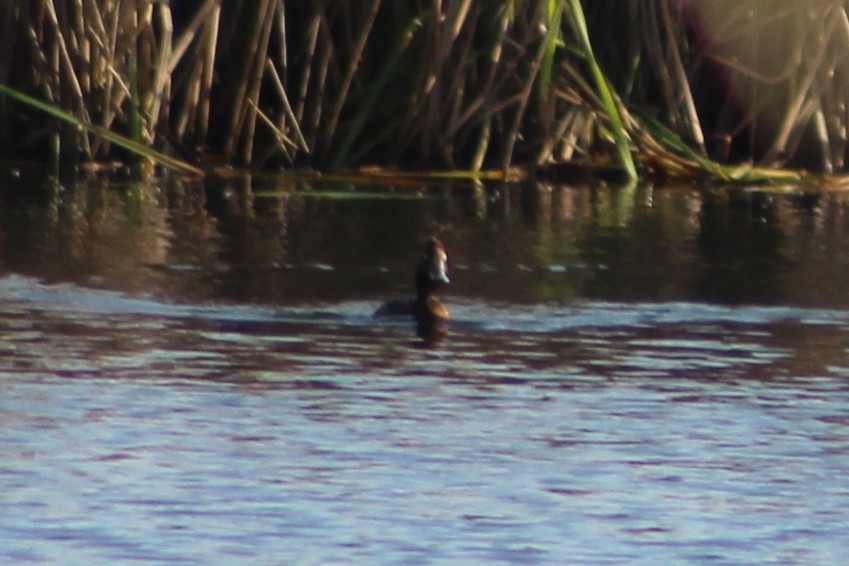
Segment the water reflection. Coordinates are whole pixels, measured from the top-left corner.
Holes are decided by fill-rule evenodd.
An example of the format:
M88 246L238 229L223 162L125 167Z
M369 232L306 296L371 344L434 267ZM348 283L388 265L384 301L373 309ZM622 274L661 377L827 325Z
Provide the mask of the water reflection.
M846 303L843 281L849 262L844 248L846 195L842 193L808 193L800 190L774 194L742 189L713 190L550 186L535 184L479 187L463 184L380 186L351 186L287 178L246 176L195 181L175 179L134 186L111 186L95 181L56 191L30 190L28 182L6 179L2 188L8 205L0 213L0 256L6 271L137 292L151 291L180 300L233 300L280 304L387 297L406 289L410 254L428 234L440 234L447 243L458 277L450 292L466 297L533 303L544 301L567 302L579 297L661 301L680 300L732 303L830 305Z

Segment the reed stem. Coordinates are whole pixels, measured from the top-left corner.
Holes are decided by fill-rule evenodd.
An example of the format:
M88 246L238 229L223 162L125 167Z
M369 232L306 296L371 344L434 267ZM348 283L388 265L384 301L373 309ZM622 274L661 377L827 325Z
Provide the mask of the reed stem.
M541 164L562 159L612 159L632 180L637 174L636 156L651 155L670 165L693 164L715 173L720 158L779 165L803 154L823 170L841 170L846 162L849 115L849 0L817 0L811 3L776 3L770 0L523 0L368 0L364 2L252 0L165 2L153 0L44 0L40 2L0 2L0 29L6 49L0 50L0 85L41 103L42 118L17 115L18 102L0 101L0 156L51 155L53 120L63 121L62 158L113 159L114 137L104 131L124 131L135 146L170 147L199 161L221 155L228 164L350 168L365 163L425 167L506 168L515 164Z

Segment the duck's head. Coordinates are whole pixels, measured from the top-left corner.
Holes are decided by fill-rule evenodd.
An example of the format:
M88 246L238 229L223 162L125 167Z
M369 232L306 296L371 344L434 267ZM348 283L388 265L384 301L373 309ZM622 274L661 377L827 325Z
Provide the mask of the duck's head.
M415 280L417 292L419 296L428 295L446 284L451 283L447 273L447 254L441 241L435 237L431 237L425 242L424 249L416 270Z

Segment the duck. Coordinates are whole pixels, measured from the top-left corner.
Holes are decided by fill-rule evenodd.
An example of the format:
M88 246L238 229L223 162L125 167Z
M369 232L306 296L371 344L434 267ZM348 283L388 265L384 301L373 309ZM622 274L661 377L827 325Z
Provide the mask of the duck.
M450 283L447 271L447 253L443 244L435 235L426 240L421 256L415 270L415 281L416 295L415 299L402 299L386 302L375 311L374 317L401 316L412 316L417 323L420 334L427 333L437 328L441 328L450 317L449 311L436 295L444 286Z

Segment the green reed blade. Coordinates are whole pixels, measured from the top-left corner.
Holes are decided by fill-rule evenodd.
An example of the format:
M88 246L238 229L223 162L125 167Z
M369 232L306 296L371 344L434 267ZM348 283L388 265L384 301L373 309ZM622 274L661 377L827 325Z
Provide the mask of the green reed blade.
M611 125L612 132L621 164L630 179L634 180L638 177L631 150L631 142L626 130L613 93L606 78L593 53L586 22L580 0L569 0L570 11L583 48L585 52L585 57L590 67L595 86Z
M558 39L560 35L560 24L562 20L562 15L563 3L559 0L549 0L546 7L546 29L544 55L542 60L539 78L539 91L542 96L547 96L549 92L552 81L555 53L558 43Z
M100 126L85 123L71 114L42 101L13 89L4 84L0 83L0 94L4 94L27 105L42 111L59 119L86 130L93 134L119 146L135 154L149 159L167 168L186 173L202 175L202 170L181 160L169 156L148 147L142 144Z

